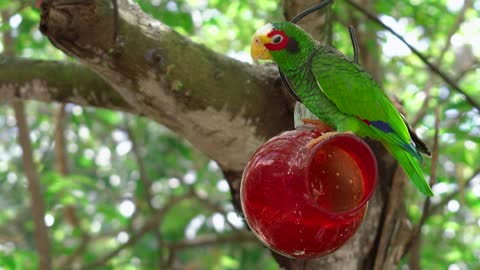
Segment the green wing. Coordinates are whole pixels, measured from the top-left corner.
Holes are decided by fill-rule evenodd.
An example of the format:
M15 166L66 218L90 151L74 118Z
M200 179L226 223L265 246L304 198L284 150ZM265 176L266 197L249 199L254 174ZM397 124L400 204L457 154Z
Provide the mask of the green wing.
M389 99L369 74L358 65L345 58L345 56L333 48L322 45L311 59L311 65L312 71L319 85L321 90L338 108L343 113L357 117L363 120L374 121L380 121L387 124L395 132L397 138L391 138L392 142L400 138L403 143L410 144L411 139L407 128L400 114Z

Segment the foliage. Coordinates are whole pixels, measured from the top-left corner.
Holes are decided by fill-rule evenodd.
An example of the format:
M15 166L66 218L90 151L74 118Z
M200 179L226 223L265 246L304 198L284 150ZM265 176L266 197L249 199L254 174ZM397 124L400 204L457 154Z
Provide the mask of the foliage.
M157 226L103 265L104 269L149 269L160 263L174 262L179 266L195 269L278 269L269 251L254 241L234 241L197 247L189 246L193 239L227 239L245 232L245 228L229 201L228 185L216 164L169 130L147 119L122 113L67 104L65 110L67 117L64 134L68 156L67 162L69 169L66 173L58 171L54 150L55 119L60 105L28 102L27 107L35 160L40 174L48 212L45 218L52 239L56 265L64 263L67 258L74 258L74 264L90 264L125 243L143 229L141 225L163 210ZM415 128L431 147L434 141L435 110L439 110L440 128L437 176L432 203L434 209L422 230L421 267L431 269L480 269L480 167L480 117L478 109L472 108L461 95L451 90L387 32L355 13L359 28L376 31L381 50L382 84L389 94L398 96L403 102L410 122L418 118ZM480 101L478 58L480 54L479 0L464 12L461 4L470 1L436 0L422 1L403 0L399 1L377 1L373 8L384 22L391 26L459 83L473 97ZM213 49L248 62L248 46L252 33L266 21L282 19L278 1L266 0L257 1L137 0L143 10L192 39ZM0 269L35 269L36 262L29 196L21 159L21 150L15 141L17 132L13 110L6 104L0 107ZM37 28L41 13L30 5L32 1L0 1L0 11L8 14L8 20L0 22L1 37L11 33L14 38L14 51L17 56L72 61L51 45ZM351 56L352 51L346 27L353 11L347 4L338 0L334 7L334 46ZM422 214L423 197L409 185L405 203L413 223L418 222ZM425 162L425 173L431 176L431 159ZM463 12L465 17L456 27L456 22ZM6 44L0 43L1 52ZM363 50L361 54L374 53ZM183 243L183 248L173 248Z

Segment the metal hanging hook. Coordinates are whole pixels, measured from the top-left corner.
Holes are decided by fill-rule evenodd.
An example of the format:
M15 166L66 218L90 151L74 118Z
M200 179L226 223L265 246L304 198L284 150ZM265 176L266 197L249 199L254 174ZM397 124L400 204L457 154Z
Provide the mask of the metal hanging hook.
M325 0L320 3L303 11L299 14L294 17L294 18L290 20L291 23L295 23L302 19L304 17L314 12L323 8L333 2L335 0Z
M359 64L358 59L359 61L359 51L358 42L356 36L354 27L351 24L348 28L352 44L354 52L354 62L357 64Z

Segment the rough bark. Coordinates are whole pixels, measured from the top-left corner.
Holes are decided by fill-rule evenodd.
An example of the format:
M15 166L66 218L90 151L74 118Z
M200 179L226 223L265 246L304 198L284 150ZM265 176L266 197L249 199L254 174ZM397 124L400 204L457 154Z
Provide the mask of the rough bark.
M291 120L285 121L291 113L275 72L269 68L252 66L213 52L203 46L194 43L142 12L139 6L128 1L119 1L120 15L118 30L119 34L115 43L112 38L113 25L111 1L92 1L61 0L44 3L41 25L41 29L54 45L65 52L75 57L110 83L126 101L140 113L165 125L187 139L205 153L218 161L222 167L237 171L241 171L250 155L265 139L292 126Z
M0 60L0 102L5 102L17 99L28 99L46 102L69 102L87 106L92 106L128 112L135 112L135 109L131 106L107 83L92 71L78 64L54 61L31 60L18 58L4 58Z
M232 188L233 200L238 209L239 201L238 191L242 171L249 157L262 142L278 133L293 127L292 100L285 92L274 67L254 66L239 62L214 52L184 37L142 12L136 4L126 0L119 1L120 13L117 38L113 38L114 29L111 0L51 0L43 2L41 29L55 46L79 60L87 69L71 64L65 66L72 69L83 70L93 88L85 87L83 91L71 91L81 86L65 78L64 85L56 85L52 78L30 70L31 81L24 78L21 82L14 82L8 76L0 77L0 92L10 93L9 97L30 98L49 101L56 100L123 110L146 116L170 128L220 164ZM403 188L401 184L391 185L404 182L402 177L394 177L396 164L380 145L372 143L379 165L379 185L369 205L369 211L358 233L343 247L331 255L304 263L276 256L282 266L289 269L393 269L398 262L398 258L390 255L396 254L403 245L399 240L407 230L404 224L404 217L398 209L399 198L397 192ZM287 17L310 5L309 1L286 1ZM60 63L40 63L56 69ZM0 65L0 69L8 70L9 66ZM62 80L62 75L54 80ZM289 3L298 9L289 7Z

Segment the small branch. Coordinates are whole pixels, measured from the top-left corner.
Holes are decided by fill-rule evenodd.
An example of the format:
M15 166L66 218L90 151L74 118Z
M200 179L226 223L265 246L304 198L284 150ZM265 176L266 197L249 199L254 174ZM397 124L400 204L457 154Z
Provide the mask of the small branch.
M68 163L68 157L66 152L65 131L65 124L66 118L65 103L62 103L58 109L56 114L54 134L55 150L54 148L55 156L55 165L56 169L60 175L65 176L69 174ZM72 204L64 205L63 212L63 217L72 228L77 228L81 234L80 244L73 253L66 257L62 257L57 263L59 265L55 268L62 269L70 269L72 264L76 258L82 255L87 248L91 238L87 231L83 229L77 215L76 207Z
M450 28L444 43L445 44L441 50L439 55L433 64L436 66L441 66L446 53L450 47L451 43L450 41L452 37L458 30L465 19L465 14L467 10L471 8L473 4L471 0L466 0L454 24ZM414 120L410 123L414 128L426 114L429 107L429 103L431 99L431 89L434 85L434 78L430 72L429 79L424 90L425 94L425 98L421 106L419 111L415 116ZM454 79L457 83L461 77L458 76Z
M193 239L189 240L187 239L172 243L166 245L171 249L177 250L191 248L208 246L212 245L216 245L228 243L246 243L244 242L258 243L258 239L251 233L241 232L236 233L224 236L212 235L200 235Z
M90 242L91 238L89 234L85 232L83 232L81 237L81 241L79 245L73 253L64 260L62 264L57 268L59 269L63 269L65 270L72 269L71 265L75 260L77 258L83 254L86 250Z
M65 120L66 116L65 109L65 103L62 103L58 109L56 116L55 131L54 135L55 147L55 163L56 169L60 175L68 175L67 156L65 149L65 138L64 134L65 128Z
M430 216L438 212L440 208L442 208L444 206L457 195L460 193L460 189L457 189L446 196L438 203L434 205L431 206L428 211ZM480 168L477 168L472 175L465 183L465 187L469 186L470 184L476 176L480 174Z
M424 92L426 92L426 96L424 101L422 104L421 108L417 113L413 121L411 121L411 125L414 127L418 124L423 117L427 114L428 110L428 105L429 99L431 99L430 89L433 87L434 83L433 84L433 79L430 79L428 83L429 83L425 88ZM477 69L478 68L477 64L479 63L475 62L472 62L471 65L464 70L459 71L454 80L459 81L469 73ZM448 100L449 99L445 99L438 102L437 102L436 106L439 106L445 104Z
M132 151L135 157L140 176L140 180L142 181L144 189L144 193L145 199L150 210L153 214L157 211L152 203L153 195L151 189L152 181L148 175L143 158L141 154L139 146L137 140L133 131L127 122L125 129L126 134L127 133L128 137L132 144ZM163 238L160 231L157 227L154 232L156 238L157 246L158 251L161 252L162 248ZM159 254L159 266L161 267L164 263L161 254ZM144 198L136 198L140 200Z
M39 264L38 266L40 270L49 270L52 268L52 264L50 246L50 241L47 228L44 222L45 210L45 203L43 198L39 179L33 159L33 151L29 135L30 133L27 123L23 103L19 101L15 101L11 103L15 113L18 130L18 141L22 149L22 155L24 170L28 183L28 187L31 198L31 207L34 224L34 237L39 259Z
M128 125L124 129L127 134L129 139L132 144L132 151L134 155L138 168L140 176L140 180L144 187L144 193L146 201L148 206L152 211L156 211L152 204L152 199L153 197L151 193L151 188L152 182L148 176L147 172L140 150L139 146L133 131Z
M368 18L374 22L378 24L391 33L404 43L412 52L420 58L422 62L430 68L430 70L439 76L454 90L464 96L467 102L472 106L480 110L480 105L474 98L470 96L462 89L457 85L455 81L450 78L436 66L429 61L426 56L425 56L406 41L402 36L397 33L391 28L379 20L376 16L372 14L367 10L355 3L351 0L346 0L347 4L348 3L356 9L361 12Z
M464 0L464 4L457 17L454 23L449 30L446 40L445 45L441 51L436 63L436 66L439 66L443 60L444 57L446 53L450 47L451 43L450 41L453 36L458 30L465 20L465 15L468 9L471 9L473 6L473 1L471 0Z
M193 195L192 196L206 207L212 211L215 212L222 214L225 218L226 223L230 226L232 230L238 230L227 218L227 216L223 208L219 205L203 197L197 193L194 186L190 186L189 192Z
M158 227L164 216L168 211L172 207L176 204L192 196L189 194L185 194L180 196L170 198L170 200L149 219L144 224L138 231L130 236L129 240L115 249L110 252L99 259L81 268L86 270L90 269L94 269L101 266L105 265L108 261L119 254L123 250L134 245L138 241L147 233L153 230Z

